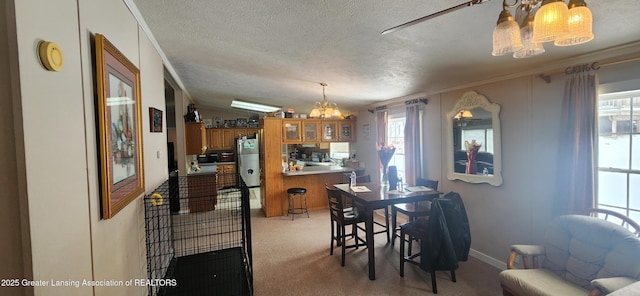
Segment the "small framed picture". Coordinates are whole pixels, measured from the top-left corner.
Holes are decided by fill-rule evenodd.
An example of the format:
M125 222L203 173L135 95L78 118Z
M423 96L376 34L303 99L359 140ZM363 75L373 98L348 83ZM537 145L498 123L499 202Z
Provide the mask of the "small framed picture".
M218 116L214 116L213 119L213 123L212 123L214 128L222 127L223 125L223 118Z
M162 132L163 120L163 111L152 107L149 107L150 128L150 132Z

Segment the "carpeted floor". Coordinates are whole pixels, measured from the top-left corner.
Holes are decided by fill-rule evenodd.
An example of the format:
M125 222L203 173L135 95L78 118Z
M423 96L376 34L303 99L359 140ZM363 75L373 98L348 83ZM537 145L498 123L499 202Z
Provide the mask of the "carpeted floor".
M312 211L309 218L305 216L297 216L293 222L289 216L265 218L259 209L252 209L252 230L254 278L254 296L309 295L432 295L432 288L429 274L410 264L405 265L405 278L399 277L399 243L393 248L387 244L384 235L376 235L376 280L372 281L368 280L367 252L365 248L347 250L345 267L340 266L340 248L335 248L333 257L329 255L330 233L329 210ZM451 282L449 271L437 272L438 295L468 295L497 296L502 294L497 278L499 270L470 256L470 261L460 263L460 268L456 271L457 282Z

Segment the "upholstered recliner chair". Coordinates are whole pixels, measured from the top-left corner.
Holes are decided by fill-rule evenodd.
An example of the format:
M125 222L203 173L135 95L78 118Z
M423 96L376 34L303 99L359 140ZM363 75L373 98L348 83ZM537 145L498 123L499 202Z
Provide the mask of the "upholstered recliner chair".
M616 224L590 216L566 215L553 220L546 234L543 245L515 245L511 247L511 253L507 265L508 269L501 272L498 277L505 295L604 295L638 282L640 278L640 240L630 231ZM515 257L522 256L525 269L513 269ZM529 266L529 256L533 257L533 265Z

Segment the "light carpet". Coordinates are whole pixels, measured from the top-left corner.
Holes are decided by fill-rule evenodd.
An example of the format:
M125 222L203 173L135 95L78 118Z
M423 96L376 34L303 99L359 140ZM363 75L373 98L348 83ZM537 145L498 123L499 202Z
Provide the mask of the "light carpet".
M433 295L429 273L411 264L405 264L405 278L399 277L399 242L393 247L386 243L385 235L375 235L376 254L376 280L368 280L367 249L363 248L347 250L345 267L340 266L340 248L335 248L333 256L329 255L330 235L330 223L328 210L311 211L310 218L298 215L293 221L288 216L265 218L260 209L253 209L252 214L252 230L254 278L254 296L295 295ZM499 270L470 256L468 262L460 262L460 267L456 272L457 282L451 282L449 271L437 271L438 295L468 295L497 296L502 294L497 278ZM415 244L414 251L419 248Z

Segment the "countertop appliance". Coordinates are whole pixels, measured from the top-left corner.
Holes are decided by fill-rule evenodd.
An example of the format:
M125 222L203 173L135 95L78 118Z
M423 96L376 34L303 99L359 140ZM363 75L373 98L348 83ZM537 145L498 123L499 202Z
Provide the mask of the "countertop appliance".
M247 138L237 138L236 143L238 160L237 163L237 168L240 175L248 187L255 187L260 185L260 179L259 174L260 170L259 165L259 145L257 136L253 139Z
M228 151L226 152L220 152L219 155L219 162L235 162L235 156L233 151Z
M210 152L205 154L199 155L197 157L198 164L204 164L215 163L219 162L219 156L218 152Z

